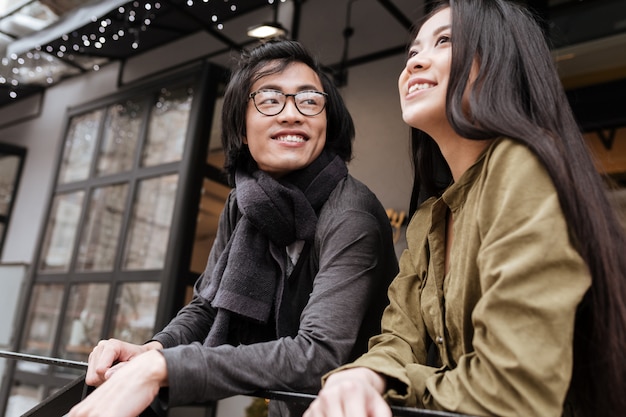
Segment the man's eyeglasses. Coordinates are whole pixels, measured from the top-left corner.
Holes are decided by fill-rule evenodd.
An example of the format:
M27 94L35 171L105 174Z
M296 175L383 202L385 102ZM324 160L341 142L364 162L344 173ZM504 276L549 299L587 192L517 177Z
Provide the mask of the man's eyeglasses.
M276 90L262 89L251 93L248 99L252 99L256 109L262 114L268 116L274 116L282 112L286 105L287 97L293 97L296 108L302 115L309 116L314 116L319 114L325 109L327 93L311 90L307 91L303 91L293 94L289 94Z

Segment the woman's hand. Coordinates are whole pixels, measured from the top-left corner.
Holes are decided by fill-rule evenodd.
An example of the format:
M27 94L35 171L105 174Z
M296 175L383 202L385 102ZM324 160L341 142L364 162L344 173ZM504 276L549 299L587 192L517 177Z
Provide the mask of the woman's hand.
M368 368L352 368L332 375L328 378L323 388L319 393L317 399L312 402L303 417L392 417L391 409L381 395L385 389L385 381L383 377Z
M104 417L108 416L123 417L135 417L142 413L151 403L161 387L167 385L167 370L165 358L158 350L149 350L137 356L113 373L108 376L106 382L96 389L82 401L70 410L68 417Z
M129 361L141 354L150 350L162 349L162 345L158 342L152 342L142 345L138 345L125 342L115 339L101 340L90 354L88 361L88 368L85 380L86 384L92 386L98 386L105 382L112 375Z

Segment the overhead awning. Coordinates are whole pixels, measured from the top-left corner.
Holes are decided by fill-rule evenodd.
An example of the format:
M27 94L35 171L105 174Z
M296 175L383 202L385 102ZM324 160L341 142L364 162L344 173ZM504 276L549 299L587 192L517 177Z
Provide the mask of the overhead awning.
M216 45L223 49L241 49L249 39L243 31L237 32L238 40L233 40L221 31L224 23L271 4L270 0L232 0L226 1L204 0L90 0L69 11L56 21L41 29L14 40L7 45L4 57L0 57L0 107L14 100L39 92L65 78L98 69L110 61L126 59L200 31L205 31L216 40ZM78 3L82 0L66 0Z
M89 22L95 22L110 12L129 2L128 0L93 0L69 12L61 19L42 29L24 37L15 40L7 46L6 55L8 57L19 55L29 51L34 50L82 27Z

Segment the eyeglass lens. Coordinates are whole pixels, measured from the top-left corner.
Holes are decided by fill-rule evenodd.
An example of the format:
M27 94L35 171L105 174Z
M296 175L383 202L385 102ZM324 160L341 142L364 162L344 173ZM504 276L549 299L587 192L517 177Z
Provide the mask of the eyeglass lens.
M297 110L304 115L310 116L314 116L318 114L324 109L326 103L325 94L315 91L304 91L293 94L286 94L276 90L260 90L251 94L256 108L260 112L265 115L271 116L279 114L284 108L286 104L287 96L293 96Z

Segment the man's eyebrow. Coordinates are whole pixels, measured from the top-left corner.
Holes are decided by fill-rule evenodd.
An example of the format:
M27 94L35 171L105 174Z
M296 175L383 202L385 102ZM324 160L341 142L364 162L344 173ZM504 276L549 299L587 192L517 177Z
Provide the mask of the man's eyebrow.
M303 84L305 85L300 85L297 87L297 91L306 91L311 90L320 91L320 88L318 86L310 84ZM275 84L263 84L257 89L265 89L281 91L284 89L280 86Z

